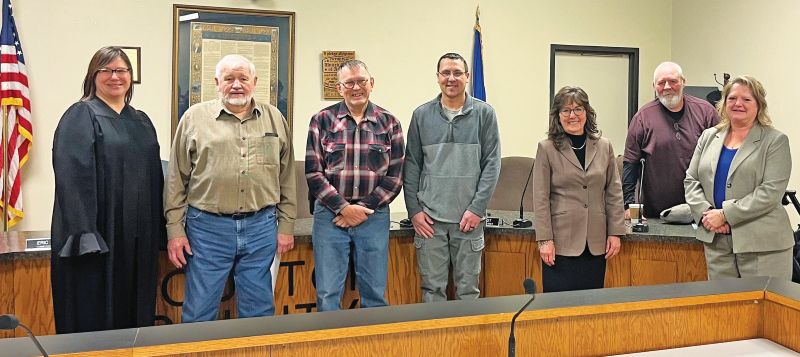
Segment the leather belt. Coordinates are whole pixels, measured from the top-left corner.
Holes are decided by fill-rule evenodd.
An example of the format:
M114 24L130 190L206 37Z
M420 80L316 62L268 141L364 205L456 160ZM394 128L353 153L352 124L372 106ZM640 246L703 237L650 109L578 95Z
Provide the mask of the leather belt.
M267 209L273 206L267 206L263 208L256 211L248 212L244 212L228 214L210 212L206 211L202 211L204 212L213 215L221 217L230 218L234 220L241 220L250 217Z

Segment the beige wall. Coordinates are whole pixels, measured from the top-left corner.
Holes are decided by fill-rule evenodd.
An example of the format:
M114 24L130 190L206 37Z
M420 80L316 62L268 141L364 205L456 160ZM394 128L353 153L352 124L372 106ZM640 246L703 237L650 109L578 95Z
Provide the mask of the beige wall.
M590 103L597 115L596 120L603 137L607 138L612 142L614 153L618 155L623 154L628 128L628 82L629 60L628 56L598 56L575 54L560 54L556 56L555 86L556 90L564 86L578 86L585 90L590 96Z
M168 156L170 134L172 19L172 2L160 0L82 0L77 2L48 0L29 1L15 0L15 15L26 55L31 83L35 137L31 159L24 171L24 198L26 218L15 228L21 230L49 230L54 188L51 160L53 132L63 111L80 96L80 86L89 58L102 45L142 46L142 85L137 85L133 105L148 113L155 122L162 147L162 157ZM405 127L414 108L436 95L435 62L443 52L456 51L470 57L475 6L477 2L452 0L432 1L411 0L407 1L376 0L345 6L338 2L277 0L271 1L248 0L214 1L183 0L183 4L296 11L295 94L294 104L296 155L303 156L308 120L313 113L331 102L321 100L320 75L320 53L324 50L355 50L358 57L368 64L376 81L372 100L397 114ZM649 74L657 63L669 57L673 33L672 2L659 0L553 1L508 0L481 3L488 99L498 112L504 156L533 156L536 142L542 139L547 126L550 44L590 45L636 47L640 49L642 78L639 95L641 103L652 97ZM399 199L393 206L394 210L405 211ZM688 73L702 73L691 68ZM776 43L781 48L792 46Z
M745 74L753 75L761 81L766 88L769 110L775 126L789 136L795 164L798 160L798 140L800 136L800 127L797 123L797 108L790 106L797 100L795 91L800 74L797 70L797 60L800 56L799 38L800 26L797 19L800 14L800 2L792 0L775 0L763 3L743 0L707 0L703 1L675 0L673 4L672 45L673 58L682 65L689 84L714 86L714 72L722 82L722 73L727 72L733 76ZM800 167L793 165L789 188L800 189ZM790 215L795 223L799 220L795 210L789 206Z

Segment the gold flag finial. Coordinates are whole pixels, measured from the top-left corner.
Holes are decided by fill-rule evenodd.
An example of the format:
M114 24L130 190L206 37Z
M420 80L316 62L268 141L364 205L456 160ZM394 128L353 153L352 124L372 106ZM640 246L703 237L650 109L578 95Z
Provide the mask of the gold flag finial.
M479 21L480 13L479 5L477 6L476 7L476 14L475 12L476 19L476 23L480 22Z

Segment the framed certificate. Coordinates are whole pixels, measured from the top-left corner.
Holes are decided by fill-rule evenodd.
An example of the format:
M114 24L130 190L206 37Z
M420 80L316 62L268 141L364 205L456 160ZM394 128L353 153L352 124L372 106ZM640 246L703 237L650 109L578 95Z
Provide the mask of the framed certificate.
M218 97L215 81L215 66L224 55L238 54L247 58L255 64L258 81L253 94L256 101L276 106L292 126L294 31L294 12L289 12L173 5L173 55L172 128L173 135L181 116L192 105Z
M141 83L141 47L131 47L121 46L120 48L125 52L131 62L132 67L131 72L132 83L139 84Z

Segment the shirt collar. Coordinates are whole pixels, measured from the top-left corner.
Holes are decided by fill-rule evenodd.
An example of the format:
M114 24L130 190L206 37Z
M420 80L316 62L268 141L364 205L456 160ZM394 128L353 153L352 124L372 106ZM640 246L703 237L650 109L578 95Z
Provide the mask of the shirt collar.
M100 97L94 96L87 101L94 104L94 110L96 110L104 115L108 116L117 117L126 115L130 116L129 111L133 110L129 104L125 104L119 114L111 108L107 103L103 101Z
M461 109L461 113L463 114L467 114L472 111L474 107L474 103L475 99L467 92L465 94L465 101ZM439 108L441 109L443 114L444 109L442 103L442 93L438 94L435 100L439 104Z
M373 123L376 124L378 123L378 111L370 100L367 104L364 114L364 119ZM348 116L352 118L352 116L345 102L341 101L335 113L335 117L339 120L337 121L345 120Z
M214 113L218 113L217 120L224 114L235 115L231 111L226 108L222 102L222 100L218 98L215 103L213 110ZM248 119L251 118L256 117L262 114L261 111L256 104L255 100L251 99L252 110Z

